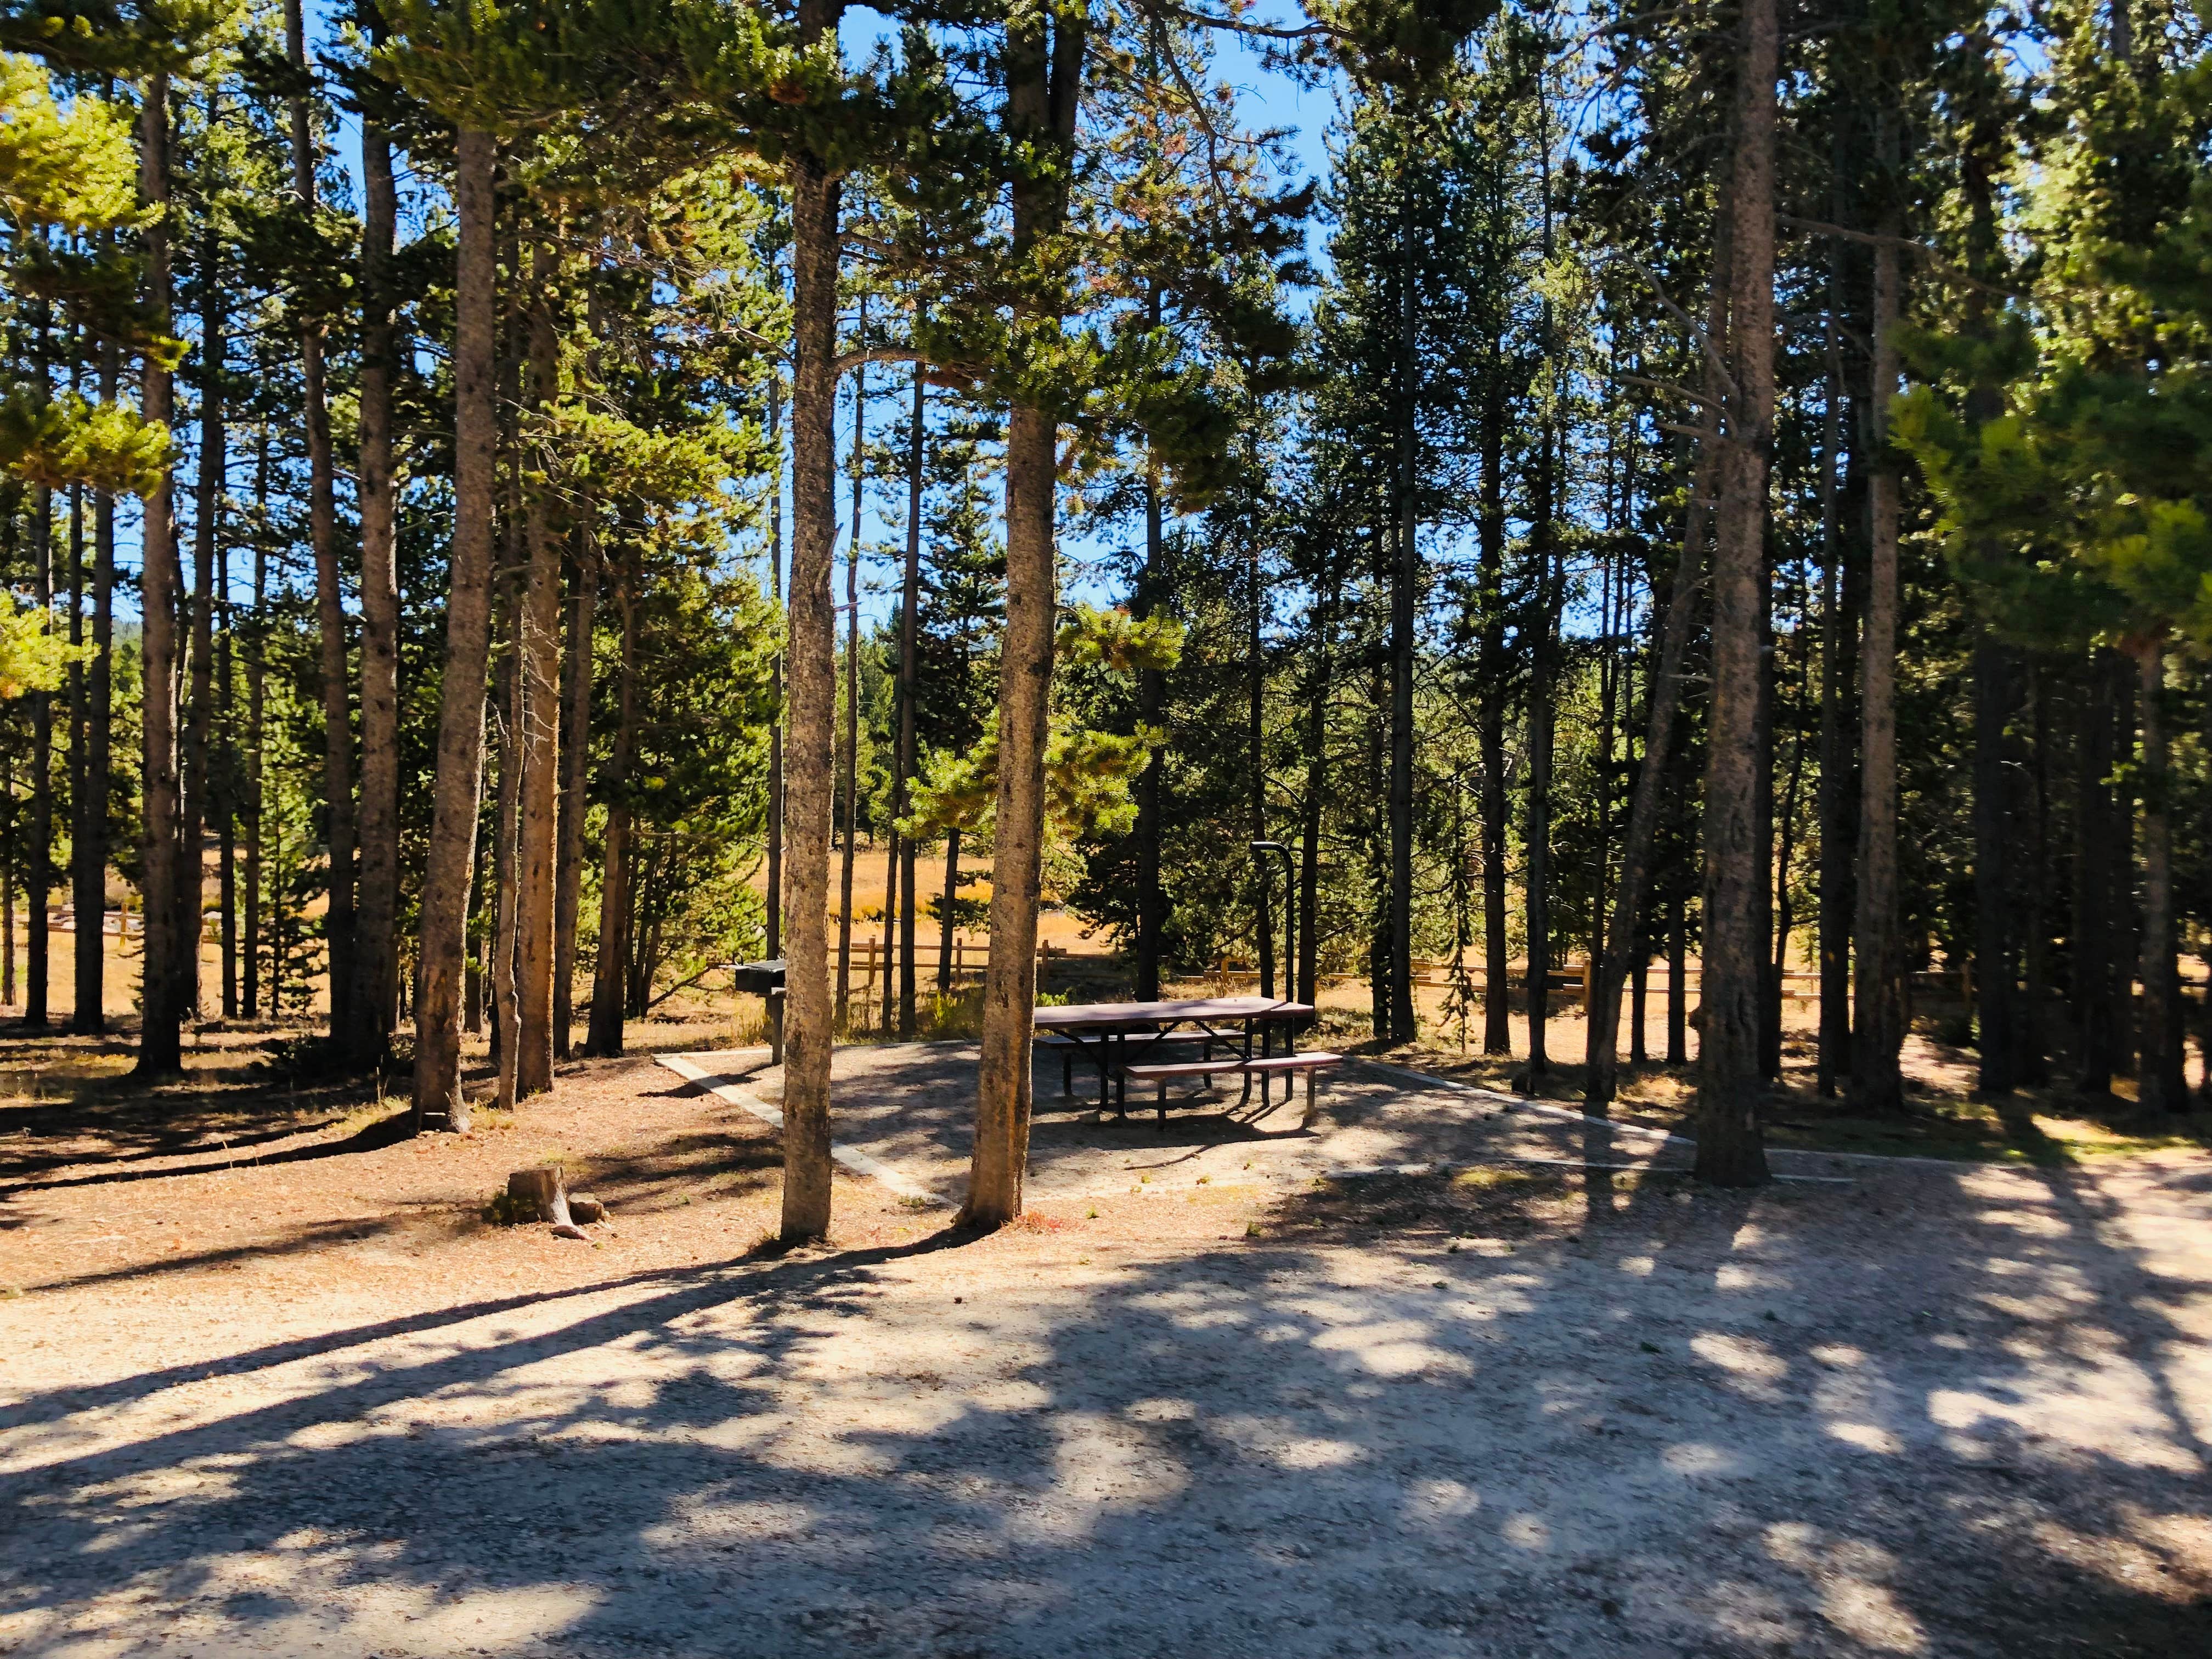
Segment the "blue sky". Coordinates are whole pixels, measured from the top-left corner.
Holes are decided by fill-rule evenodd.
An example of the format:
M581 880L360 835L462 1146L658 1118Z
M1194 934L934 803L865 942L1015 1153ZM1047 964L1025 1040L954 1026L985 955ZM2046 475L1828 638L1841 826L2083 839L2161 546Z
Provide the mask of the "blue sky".
M1214 79L1227 81L1237 92L1241 120L1247 125L1288 130L1287 152L1296 182L1326 173L1327 131L1338 108L1334 85L1308 88L1263 65L1255 45L1233 33L1219 33ZM862 5L848 10L840 33L850 57L866 53L888 27L884 15ZM343 113L333 137L340 164L358 189L360 162L358 123ZM887 568L871 574L864 565L863 576L869 587L860 605L864 624L888 615L891 580ZM350 11L320 0L306 0L311 44L332 41L337 19ZM860 526L863 544L880 544L902 539L903 526L878 514L872 501ZM1107 544L1076 538L1064 550L1079 566L1097 559L1109 550ZM1295 10L1273 0L1251 14L1257 21L1292 21ZM1071 596L1096 600L1112 597L1095 580L1078 574ZM841 555L851 535L848 487L839 491ZM897 397L871 409L871 431L896 418L891 404L905 405ZM1318 263L1324 252L1325 228L1316 221L1309 230L1309 249ZM884 506L903 513L903 490L871 489ZM850 453L849 398L841 413L840 454ZM887 383L878 370L875 391L879 396Z

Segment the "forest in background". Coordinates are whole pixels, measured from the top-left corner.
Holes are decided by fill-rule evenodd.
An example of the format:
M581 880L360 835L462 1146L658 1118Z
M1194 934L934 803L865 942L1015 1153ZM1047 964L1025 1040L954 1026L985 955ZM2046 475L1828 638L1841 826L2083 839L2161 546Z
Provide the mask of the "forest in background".
M1415 959L1452 963L1452 1010L1502 1051L1510 1002L1528 1018L1523 1086L1571 1062L1597 1113L1617 1087L1619 1009L1665 961L1673 1061L1696 1030L1700 1171L1724 1182L1762 1178L1760 1100L1781 1067L1786 969L1817 971L1819 1087L1896 1113L1915 975L1970 976L1981 1087L2131 1085L2145 1111L2187 1110L2186 1038L2212 1027L2179 963L2212 950L2212 713L2203 648L2212 637L2212 57L2192 11L2142 1L2015 9L1752 0L1651 10L1318 0L1299 13L1078 0L962 8L601 0L509 9L392 0L329 17L214 0L1 7L0 207L8 240L0 557L7 565L4 882L27 907L25 1024L103 1025L105 952L48 983L48 902L95 927L114 869L144 918L140 1072L170 1074L191 1021L295 1015L325 975L331 1065L411 1067L420 1123L462 1127L461 1029L489 1024L503 1105L549 1088L556 1056L620 1052L624 1023L701 963L764 955L789 963L786 1233L826 1226L830 1045L847 1016L854 836L891 842L901 964L890 1024L912 1035L929 984L915 942L956 921L989 931L971 1220L1019 1213L1039 904L1062 901L1120 946L1136 995L1229 957L1305 1001L1325 977L1364 981L1378 1044L1417 1041ZM1320 181L1223 76L1229 35L1339 99ZM1587 1052L1547 1052L1548 972L1593 961Z

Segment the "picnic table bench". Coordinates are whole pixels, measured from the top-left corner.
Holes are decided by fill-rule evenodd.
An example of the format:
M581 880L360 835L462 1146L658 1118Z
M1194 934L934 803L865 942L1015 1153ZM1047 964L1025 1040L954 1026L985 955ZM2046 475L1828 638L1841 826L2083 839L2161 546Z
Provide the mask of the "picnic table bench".
M1118 1115L1126 1115L1127 1080L1156 1085L1160 1120L1164 1126L1169 1081L1237 1073L1243 1078L1248 1095L1253 1077L1261 1080L1263 1103L1273 1076L1307 1076L1310 1103L1315 1075L1342 1062L1340 1054L1296 1052L1295 1029L1314 1015L1311 1005L1263 996L1235 996L1044 1007L1035 1011L1035 1040L1038 1045L1060 1053L1064 1093L1072 1092L1073 1069L1078 1058L1094 1059L1099 1072L1099 1109L1113 1104ZM1203 1050L1197 1060L1170 1060L1162 1050L1195 1043ZM1215 1056L1217 1044L1235 1044L1235 1053ZM1283 1052L1273 1052L1279 1034ZM1261 1052L1253 1053L1255 1034Z

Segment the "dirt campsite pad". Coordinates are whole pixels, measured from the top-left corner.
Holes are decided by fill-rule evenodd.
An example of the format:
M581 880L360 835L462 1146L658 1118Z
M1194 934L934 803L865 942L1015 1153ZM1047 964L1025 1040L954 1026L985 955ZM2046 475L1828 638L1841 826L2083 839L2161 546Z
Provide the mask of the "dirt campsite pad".
M471 1137L393 1142L343 1121L255 1146L36 1169L0 1194L0 1651L27 1655L2173 1655L2204 1652L2212 1626L2212 1162L2184 1153L2052 1170L1833 1160L1751 1195L1708 1193L1668 1170L1687 1149L1355 1066L1327 1090L1320 1115L1096 1123L1074 1112L1040 1115L1030 1218L981 1241L951 1233L943 1206L842 1172L833 1244L781 1257L760 1246L777 1201L773 1079L741 1056L708 1056L748 1105L640 1059L577 1068L548 1099ZM934 1047L841 1054L838 1137L931 1191L955 1196L972 1059ZM614 1212L586 1244L481 1218L505 1170L555 1155Z

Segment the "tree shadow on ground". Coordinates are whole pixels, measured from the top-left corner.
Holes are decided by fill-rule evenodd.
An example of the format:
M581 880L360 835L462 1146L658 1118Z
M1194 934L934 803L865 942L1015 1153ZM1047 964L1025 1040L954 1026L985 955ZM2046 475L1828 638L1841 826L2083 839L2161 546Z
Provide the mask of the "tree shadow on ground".
M343 1137L265 1152L254 1150L255 1146L331 1127L329 1122L270 1132L234 1140L222 1139L215 1147L198 1145L178 1150L210 1152L216 1155L198 1163L166 1164L160 1168L106 1167L92 1174L43 1181L34 1179L0 1184L0 1201L21 1194L188 1176L248 1166L272 1166L354 1155L381 1149L410 1138L414 1133L411 1111L404 1108L377 1118ZM135 1164L164 1154L143 1151L128 1161Z
M163 1629L234 1651L939 1655L1711 1654L2173 1655L2201 1649L2208 1610L2202 1398L2185 1395L2180 1356L2205 1279L2130 1238L2124 1218L2063 1175L1887 1172L1857 1187L1712 1194L1663 1174L1488 1174L1328 1182L1286 1197L1251 1243L999 1273L950 1231L905 1247L728 1262L451 1309L241 1355L223 1368L250 1388L196 1398L166 1372L18 1401L5 1436L0 1638L40 1654L91 1653ZM921 1255L969 1282L900 1282ZM1583 1126L1584 1155L1613 1162L1612 1128Z

